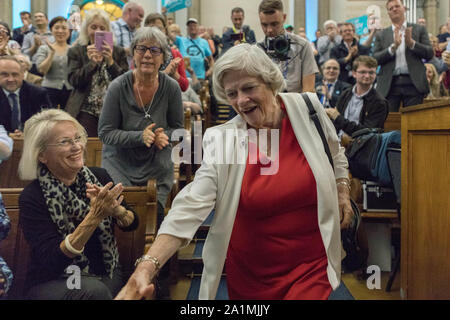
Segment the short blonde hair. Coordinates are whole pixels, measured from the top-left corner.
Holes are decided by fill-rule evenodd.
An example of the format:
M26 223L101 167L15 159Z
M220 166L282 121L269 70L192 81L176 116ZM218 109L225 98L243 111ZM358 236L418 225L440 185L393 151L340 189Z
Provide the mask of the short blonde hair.
M226 102L227 98L224 89L223 78L226 73L230 71L243 71L250 76L259 78L269 86L275 95L282 91L286 85L282 74L278 66L274 64L264 51L256 45L252 45L245 43L233 47L226 51L224 55L218 59L214 66L213 75L213 86L215 95L221 102Z
M31 180L36 179L38 175L39 157L40 154L45 151L53 128L58 122L65 121L71 121L77 129L82 138L83 143L86 144L87 140L87 136L86 131L82 125L74 118L66 112L58 109L47 109L36 114L26 121L24 128L24 141L23 150L18 169L20 178L23 180Z
M86 14L81 27L78 39L76 40L76 44L84 45L88 45L90 40L88 34L88 27L96 17L102 19L106 26L106 31L111 31L110 20L109 16L108 15L104 10L96 8L93 9L89 10ZM113 40L114 38L114 32L113 34Z

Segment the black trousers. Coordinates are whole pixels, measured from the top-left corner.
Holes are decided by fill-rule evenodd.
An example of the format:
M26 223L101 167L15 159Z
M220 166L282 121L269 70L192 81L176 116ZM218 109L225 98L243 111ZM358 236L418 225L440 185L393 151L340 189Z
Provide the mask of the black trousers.
M425 98L425 94L419 92L414 85L409 75L401 75L393 77L390 90L386 98L388 100L390 107L390 112L399 112L400 104L403 103L403 107L411 106L423 103L423 99Z
M63 110L65 109L68 99L71 93L71 90L67 90L67 89L64 85L61 90L52 88L45 87L46 90L50 100L52 104L52 108L58 108L58 107Z
M119 267L114 271L112 279L107 276L95 276L81 275L81 284L80 289L69 289L67 283L68 278L65 276L34 286L27 292L27 300L112 300L118 293L125 284L121 268Z

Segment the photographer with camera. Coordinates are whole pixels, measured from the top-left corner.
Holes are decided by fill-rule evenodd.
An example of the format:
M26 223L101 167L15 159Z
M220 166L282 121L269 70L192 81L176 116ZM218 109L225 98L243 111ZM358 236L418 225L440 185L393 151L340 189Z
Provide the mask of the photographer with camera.
M281 0L263 0L260 4L258 9L261 26L266 38L258 44L279 67L286 82L287 92L315 92L315 74L319 72L312 49L308 41L295 34L287 33L284 28L284 24L286 19L286 15L283 11L283 4Z
M233 24L233 27L227 29L223 34L222 38L222 42L223 46L221 55L223 54L230 48L237 44L245 42L246 43L252 44L256 43L256 39L254 31L250 29L249 25L243 25L244 19L244 10L239 7L234 7L231 12L231 20Z

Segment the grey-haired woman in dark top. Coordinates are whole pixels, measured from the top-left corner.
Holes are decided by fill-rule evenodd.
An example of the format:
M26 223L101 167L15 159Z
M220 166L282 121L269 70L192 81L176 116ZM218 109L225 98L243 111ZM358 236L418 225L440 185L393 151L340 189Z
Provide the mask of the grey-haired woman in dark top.
M138 30L131 45L134 62L137 68L120 76L111 83L107 91L99 122L99 136L104 144L102 156L102 167L108 171L114 181L119 181L124 185L146 185L148 179L157 179L158 214L160 223L163 217L165 204L173 184L173 163L171 159L171 146L169 140L173 131L177 129L183 128L183 110L180 87L176 81L159 70L161 65L169 56L170 49L166 40L166 36L156 27L145 27Z

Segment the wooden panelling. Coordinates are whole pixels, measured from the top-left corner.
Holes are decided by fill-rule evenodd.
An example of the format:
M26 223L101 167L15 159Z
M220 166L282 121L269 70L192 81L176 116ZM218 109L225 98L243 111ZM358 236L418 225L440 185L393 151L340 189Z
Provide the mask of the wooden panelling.
M404 297L408 299L450 299L450 199L449 195L450 189L450 105L449 101L442 101L403 109L402 122L402 210L401 225L402 231L401 240L402 244L401 265L401 285Z

